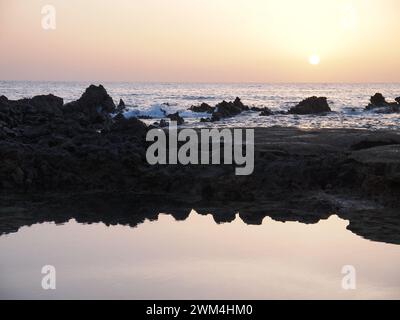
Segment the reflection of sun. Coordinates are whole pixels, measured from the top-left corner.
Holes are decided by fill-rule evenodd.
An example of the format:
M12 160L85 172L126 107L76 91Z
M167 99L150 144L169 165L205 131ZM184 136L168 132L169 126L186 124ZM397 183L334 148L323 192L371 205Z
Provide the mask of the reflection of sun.
M321 61L319 56L317 55L311 55L309 58L309 63L312 65L318 65L320 62Z

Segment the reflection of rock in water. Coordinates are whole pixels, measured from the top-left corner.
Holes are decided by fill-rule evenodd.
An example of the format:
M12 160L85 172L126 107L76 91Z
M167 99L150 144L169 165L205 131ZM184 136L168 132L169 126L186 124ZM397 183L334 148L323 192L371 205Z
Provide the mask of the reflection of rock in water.
M255 146L254 173L249 176L235 176L233 166L179 166L149 166L145 158L147 125L134 118L126 119L122 114L114 115L123 109L122 101L119 109L102 86L90 86L79 100L64 105L63 99L50 95L14 101L0 96L0 152L1 157L0 176L0 195L4 198L0 210L0 233L12 232L22 226L45 221L65 222L72 218L84 223L97 222L135 226L147 219L157 219L158 212L170 212L178 219L185 219L193 207L201 213L212 213L217 223L233 221L236 211L247 224L260 224L266 215L281 221L298 221L313 224L335 212L352 221L349 229L370 239L399 243L398 220L400 181L400 135L395 131L324 130L304 131L292 128L255 129ZM10 200L9 196L23 193L30 197L48 192L71 194L99 190L106 193L105 197L74 199L66 197L65 202L56 197L57 206L47 200L42 204L39 200L23 203L21 199ZM214 120L237 115L249 109L237 98L234 102L222 102L214 109L209 109ZM325 98L311 98L302 102L294 113L298 114L330 111ZM372 201L385 207L380 209L362 208L359 201L354 205L336 199L344 193L350 198ZM113 200L109 197L122 192L139 192L147 197L117 199ZM383 96L378 94L371 99L372 107L389 107ZM167 201L155 203L154 194ZM175 196L179 203L170 200ZM398 105L391 103L390 108Z
M201 213L211 212L218 223L233 221L236 211L247 224L260 224L266 215L281 221L298 221L306 223L315 223L332 213L338 213L352 221L349 229L370 239L399 243L398 220L400 204L400 133L392 131L347 130L343 129L307 130L275 127L255 129L254 153L254 173L249 176L235 176L236 165L188 165L150 166L146 160L147 143L145 137L150 128L136 118L127 119L120 113L123 103L117 108L103 86L90 86L78 101L64 104L63 99L50 95L14 101L0 96L0 195L3 199L0 209L0 232L16 231L21 226L46 221L64 222L74 217L80 222L100 222L135 226L145 219L157 219L159 212L172 212L177 219L185 219L193 207ZM213 112L211 121L233 116L249 109L237 98L234 102L221 102ZM310 98L299 104L295 114L314 113L330 111L325 98ZM23 203L21 199L9 199L13 195L23 194L29 197L55 192L65 194L65 201L55 198L56 206L48 200L42 203L38 200ZM338 201L338 195L345 195L349 199L359 199L376 202L375 206L382 205L382 209L362 208L361 202ZM107 195L102 196L74 198L73 194L101 191ZM108 199L122 192L141 194L139 198ZM373 106L388 106L381 94L371 99ZM155 203L155 194L165 201Z
M186 220L193 209L201 215L211 214L216 223L229 223L235 220L237 212L245 224L252 225L261 225L265 217L270 217L275 220L284 222L291 221L309 224L316 224L322 219L326 219L333 214L350 221L348 229L358 235L370 240L396 244L400 244L400 217L396 211L378 207L374 204L359 200L350 201L324 195L317 196L314 194L309 197L302 195L286 202L279 202L241 203L237 202L213 203L192 203L172 200L166 201L158 201L154 198L140 197L128 194L115 197L109 195L95 194L91 196L49 200L42 200L38 199L27 202L20 201L18 207L12 206L16 203L15 199L6 201L0 209L0 234L6 234L18 231L21 227L46 222L53 222L57 224L65 223L72 219L84 224L103 223L108 226L115 225L125 225L133 228L148 220L153 221L157 220L160 213L170 214L178 221Z

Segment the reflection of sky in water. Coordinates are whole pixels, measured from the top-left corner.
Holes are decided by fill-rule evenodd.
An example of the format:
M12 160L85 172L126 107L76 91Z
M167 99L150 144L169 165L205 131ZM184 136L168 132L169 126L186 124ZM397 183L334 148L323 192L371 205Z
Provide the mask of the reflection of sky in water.
M282 223L266 218L262 226L247 226L238 217L233 223L216 225L211 216L200 216L193 213L186 221L176 223L172 217L163 215L155 222L147 221L134 229L121 226L107 227L102 224L82 225L72 221L62 226L45 224L22 228L18 233L0 237L0 298L128 298L132 299L177 298L183 299L294 298L332 298L336 299L361 298L400 298L400 246L372 242L361 238L346 230L347 222L334 216L313 226L291 222ZM46 292L41 289L41 267L47 264L57 267L57 291ZM357 270L357 291L345 291L341 289L341 268L345 265L354 265Z

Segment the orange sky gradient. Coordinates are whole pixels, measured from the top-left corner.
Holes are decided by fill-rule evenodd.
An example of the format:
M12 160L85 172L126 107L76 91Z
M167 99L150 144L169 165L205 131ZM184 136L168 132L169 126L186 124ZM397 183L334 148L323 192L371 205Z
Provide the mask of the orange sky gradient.
M400 82L400 1L395 0L176 0L8 0L0 0L0 80L45 80L198 82ZM42 28L42 7L49 4L56 8L56 30L46 30ZM309 62L311 55L320 57L320 63L313 65Z

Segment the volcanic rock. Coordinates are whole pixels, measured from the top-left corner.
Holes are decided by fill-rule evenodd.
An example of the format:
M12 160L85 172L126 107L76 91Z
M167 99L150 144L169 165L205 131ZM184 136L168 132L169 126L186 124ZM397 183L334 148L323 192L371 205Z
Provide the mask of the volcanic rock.
M246 106L241 102L240 98L237 97L234 101L235 102L226 102L225 100L218 104L216 106L211 119L214 123L214 121L218 121L224 118L232 117L238 115L244 111L246 111L250 110L248 106Z
M118 106L116 108L116 112L123 112L126 108L125 102L121 99L120 100Z
M184 119L179 115L179 112L175 112L177 113L167 115L167 119L168 118L172 121L173 121L177 122L178 125L182 125L184 123Z
M112 99L102 85L96 86L92 85L86 89L86 90L79 100L67 104L63 106L64 112L75 114L79 113L83 113L90 123L104 123L107 119L109 114L116 111L116 107Z
M193 106L188 109L192 111L192 112L199 113L213 113L215 109L215 108L211 106L206 103L203 103L199 106Z
M302 101L297 105L296 106L291 108L288 112L290 114L304 115L311 114L319 114L331 112L331 110L327 101L327 97L318 97L314 96L306 99Z
M370 103L366 108L366 110L370 111L372 110L379 113L390 113L399 112L400 110L400 97L395 99L397 101L395 102L387 102L384 96L380 93L376 93L375 95L370 98Z

